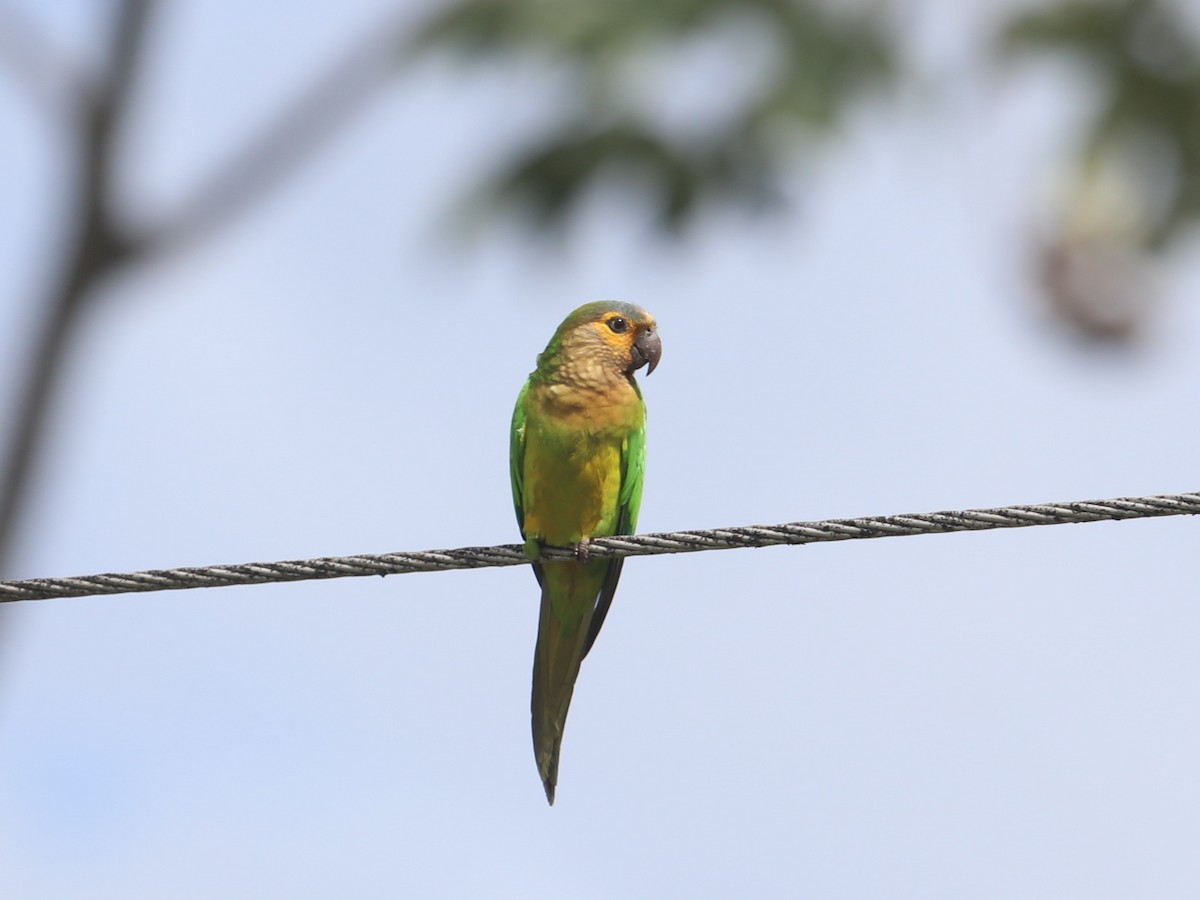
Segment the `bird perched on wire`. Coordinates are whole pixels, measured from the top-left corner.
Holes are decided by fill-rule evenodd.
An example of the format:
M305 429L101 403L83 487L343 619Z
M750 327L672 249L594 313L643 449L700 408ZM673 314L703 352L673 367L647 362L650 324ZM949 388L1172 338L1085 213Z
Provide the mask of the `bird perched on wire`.
M621 572L623 559L587 559L590 538L634 533L641 499L645 456L645 407L634 373L643 367L651 374L662 356L656 320L643 309L627 303L600 301L581 305L559 325L518 396L512 422L510 452L512 491L518 523L542 593L533 672L531 711L534 754L549 804L554 802L563 729L580 664L592 646L608 612ZM575 561L538 561L542 546L575 547Z

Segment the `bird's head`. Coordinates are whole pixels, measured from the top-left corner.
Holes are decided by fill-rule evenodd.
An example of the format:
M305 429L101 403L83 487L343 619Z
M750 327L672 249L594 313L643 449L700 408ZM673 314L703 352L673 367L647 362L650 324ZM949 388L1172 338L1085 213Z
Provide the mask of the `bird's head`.
M539 360L539 368L550 364L566 377L587 380L617 377L631 378L637 370L645 366L648 374L653 372L661 357L662 347L655 319L642 308L627 303L611 301L597 301L580 306L564 320Z

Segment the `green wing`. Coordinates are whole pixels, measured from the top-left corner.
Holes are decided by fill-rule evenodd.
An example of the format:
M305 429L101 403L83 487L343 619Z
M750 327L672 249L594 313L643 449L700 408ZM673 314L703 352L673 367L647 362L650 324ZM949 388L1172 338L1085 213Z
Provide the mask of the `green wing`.
M524 500L523 467L525 445L526 399L529 389L528 379L520 391L514 410L510 434L510 477L514 507L521 536L525 538L524 519ZM532 566L535 577L540 585L542 581L542 566L535 562Z
M630 434L622 446L622 479L619 497L619 516L616 534L631 534L635 532L642 494L645 459L645 424ZM607 571L590 624L582 655L586 657L598 635L608 612L621 574L624 558L618 558L609 562Z
M526 417L525 404L529 388L529 381L527 380L519 393L513 413L510 435L510 476L514 507L520 531L524 538L523 464L525 443L525 425Z
M641 503L645 462L645 424L631 434L623 446L622 463L623 468L621 489L619 497L620 509L620 519L617 534L634 534Z

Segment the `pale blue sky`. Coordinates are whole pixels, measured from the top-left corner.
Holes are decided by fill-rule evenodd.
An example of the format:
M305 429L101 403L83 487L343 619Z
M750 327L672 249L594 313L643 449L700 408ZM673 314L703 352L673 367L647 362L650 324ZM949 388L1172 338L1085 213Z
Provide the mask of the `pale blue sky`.
M556 807L547 809L529 748L528 697L538 593L531 574L515 569L49 602L23 606L0 713L0 868L11 897L1015 897L1185 896L1198 882L1200 621L1194 577L1196 522L1177 519L636 560L629 563L602 637L583 667L566 735ZM949 85L936 76L966 72L982 27L954 3L926 0L914 15L931 91L856 114L846 136L791 185L796 205L774 220L715 214L681 246L657 241L627 195L597 195L557 249L501 228L464 249L445 243L438 224L484 166L542 116L550 91L531 72L472 76L439 62L409 72L288 189L214 241L115 283L76 350L16 575L31 576L515 541L507 479L507 425L516 391L557 322L576 304L603 296L639 303L658 316L666 352L644 389L651 421L642 529L658 530L1197 489L1198 270L1181 251L1165 274L1162 314L1140 351L1125 359L1082 353L1044 327L1024 265L1025 239L1085 96L1051 68ZM388 4L359 0L322 10L176 4L163 19L161 78L147 102L131 196L138 210L167 208L260 116ZM0 373L15 372L60 190L52 133L1 78ZM52 17L61 40L85 53L97 5L61 1Z

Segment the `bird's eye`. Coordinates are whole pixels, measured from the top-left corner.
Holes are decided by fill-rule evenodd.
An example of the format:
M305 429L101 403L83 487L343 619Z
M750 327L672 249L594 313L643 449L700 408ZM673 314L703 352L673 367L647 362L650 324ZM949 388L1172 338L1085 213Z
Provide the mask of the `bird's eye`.
M628 330L629 324L627 320L620 316L616 316L608 320L607 324L611 331L618 334L626 332Z

